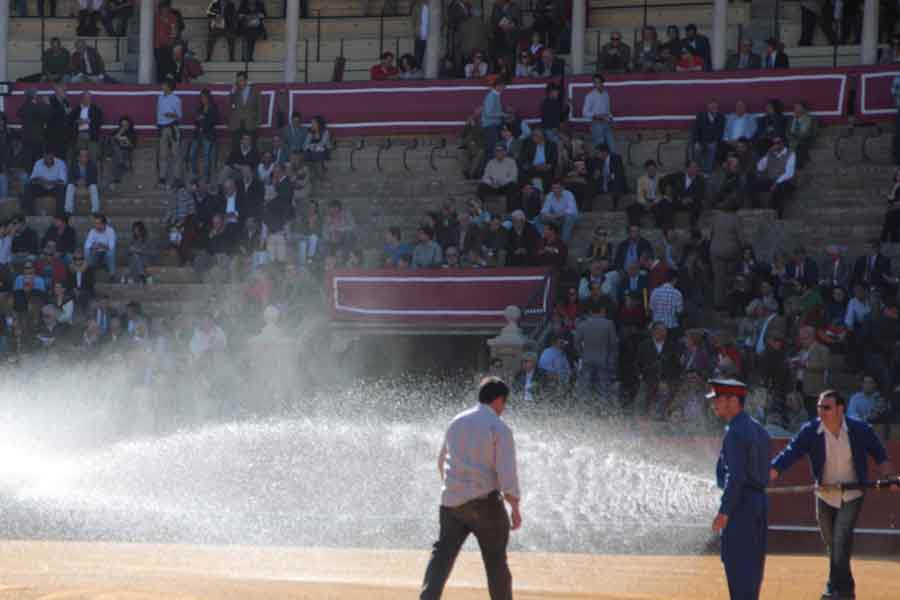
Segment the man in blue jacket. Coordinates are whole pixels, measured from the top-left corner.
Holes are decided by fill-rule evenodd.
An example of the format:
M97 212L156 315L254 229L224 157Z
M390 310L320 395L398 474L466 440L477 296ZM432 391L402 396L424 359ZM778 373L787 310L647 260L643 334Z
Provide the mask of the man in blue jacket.
M779 455L771 462L770 479L775 480L797 460L804 455L808 456L816 483L821 486L862 482L868 480L868 457L872 458L879 467L882 476L886 478L894 476L894 469L882 444L870 426L865 422L845 416L846 401L837 391L827 390L820 394L817 403L818 418L807 422ZM822 599L855 599L855 585L850 566L854 528L865 498L860 490L822 489L816 492L816 508L817 520L829 559L829 577ZM891 485L891 490L898 491L900 487Z
M721 533L721 556L726 573L731 600L758 600L765 566L768 506L768 500L765 491L769 478L769 435L761 425L750 417L743 409L748 387L740 381L725 379L710 380L712 391L707 397L712 400L713 408L718 417L727 423L726 432L717 465L717 486L723 490L720 507L712 525L713 532Z

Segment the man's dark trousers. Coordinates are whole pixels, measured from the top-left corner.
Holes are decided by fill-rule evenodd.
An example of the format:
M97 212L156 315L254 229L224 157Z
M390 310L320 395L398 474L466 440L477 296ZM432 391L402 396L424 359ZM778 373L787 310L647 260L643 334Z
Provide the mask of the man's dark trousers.
M736 509L731 513L721 538L721 557L725 568L731 600L758 600L763 577L766 553L768 500L763 491L745 491L745 495Z
M850 564L855 526L863 504L863 496L851 501L842 503L841 509L836 509L819 498L816 499L816 513L821 535L829 558L829 577L826 586L826 594L832 594L837 598L855 598L855 584L852 574Z
M420 600L439 600L458 553L470 533L474 534L479 543L486 572L489 592L491 600L512 600L512 580L507 561L507 547L510 531L509 519L500 494L494 491L486 497L475 499L453 508L440 506L440 531L438 541L434 544L432 554L425 575Z

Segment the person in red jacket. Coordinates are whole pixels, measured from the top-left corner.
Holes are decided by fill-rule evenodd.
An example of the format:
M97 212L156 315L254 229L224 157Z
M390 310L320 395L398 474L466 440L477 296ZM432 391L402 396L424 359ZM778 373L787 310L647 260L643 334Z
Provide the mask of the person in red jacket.
M387 51L381 55L380 63L371 67L370 72L371 80L378 81L397 79L399 74L399 70L394 63L394 53Z

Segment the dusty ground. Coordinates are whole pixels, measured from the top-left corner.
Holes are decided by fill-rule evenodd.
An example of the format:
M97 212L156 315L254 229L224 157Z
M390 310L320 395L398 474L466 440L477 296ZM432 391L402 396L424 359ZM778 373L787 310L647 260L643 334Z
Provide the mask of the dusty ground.
M82 543L0 542L0 600L334 600L414 599L428 554L419 551L236 547L170 546ZM520 553L511 556L517 599L680 600L727 599L722 568L716 556L622 556ZM769 558L762 598L770 600L818 599L826 567L823 558L776 555ZM858 596L867 600L895 600L900 597L900 564L891 561L859 560L854 563ZM460 557L445 596L448 600L487 599L479 554L467 553Z

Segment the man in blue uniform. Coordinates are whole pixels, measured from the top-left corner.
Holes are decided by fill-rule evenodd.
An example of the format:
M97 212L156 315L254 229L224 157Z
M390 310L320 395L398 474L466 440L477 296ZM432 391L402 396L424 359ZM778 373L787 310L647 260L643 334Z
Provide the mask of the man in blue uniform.
M721 534L721 557L724 564L731 600L758 600L763 577L766 551L768 501L765 490L769 480L769 435L761 425L750 417L743 409L748 387L740 381L725 379L714 379L709 382L713 390L706 397L712 400L714 411L727 425L722 448L717 465L717 486L723 490L719 511L712 524L713 531Z

